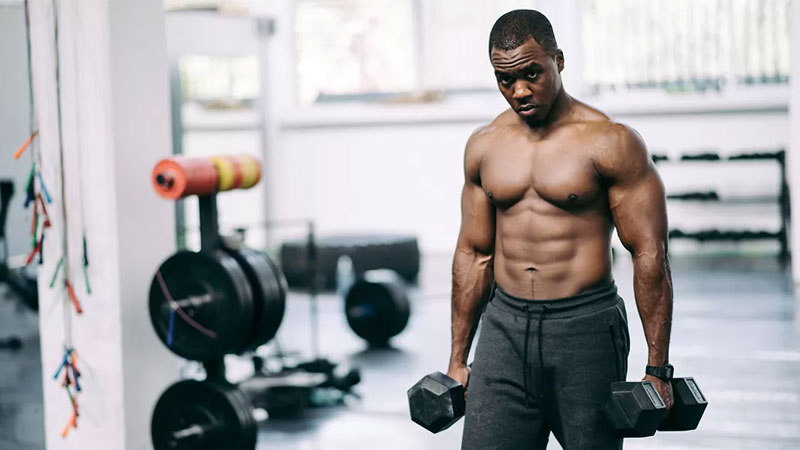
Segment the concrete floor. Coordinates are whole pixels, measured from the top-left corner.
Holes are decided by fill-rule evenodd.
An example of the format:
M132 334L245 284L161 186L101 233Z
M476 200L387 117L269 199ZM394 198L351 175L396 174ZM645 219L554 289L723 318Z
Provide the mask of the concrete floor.
M4 340L11 336L16 336L22 339L23 345L19 351L0 349L0 450L39 450L44 448L44 437L42 385L42 373L38 332L38 315L11 299L5 286L0 286L0 340Z
M661 433L651 438L626 440L625 448L694 449L800 449L800 313L790 291L788 276L770 259L737 258L731 259L673 261L675 304L671 358L678 376L694 376L711 403L698 430L685 433ZM260 427L259 449L311 450L458 449L462 422L435 436L409 421L405 390L427 372L445 369L449 350L449 257L426 258L408 329L394 340L392 349L370 350L347 328L341 301L330 295L320 298L320 340L322 353L330 358L361 366L363 382L356 388L362 399L351 398L346 405L309 410L301 420L268 421ZM40 368L35 316L0 299L0 338L12 333L26 336L26 346L21 352L0 351L0 450L23 450L43 448ZM302 294L295 294L289 299L287 313L278 338L284 349L310 353L309 301ZM644 338L638 321L631 320L632 344L629 379L641 378L645 361ZM632 269L626 260L615 266L615 276L631 316L636 317L631 285ZM229 366L233 376L244 373L244 364ZM560 448L553 438L549 448Z

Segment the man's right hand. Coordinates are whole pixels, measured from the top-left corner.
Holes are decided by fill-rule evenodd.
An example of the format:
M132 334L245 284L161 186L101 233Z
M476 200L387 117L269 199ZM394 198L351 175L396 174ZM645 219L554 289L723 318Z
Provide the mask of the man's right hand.
M464 387L465 391L465 395L470 374L471 370L468 366L464 365L451 365L448 369L447 376L457 381Z

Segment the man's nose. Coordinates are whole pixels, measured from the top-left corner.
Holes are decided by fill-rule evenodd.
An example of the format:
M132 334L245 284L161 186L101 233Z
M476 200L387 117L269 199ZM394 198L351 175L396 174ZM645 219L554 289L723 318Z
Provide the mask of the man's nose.
M531 96L532 92L527 83L521 81L517 81L513 86L513 92L512 97L515 99L523 99Z

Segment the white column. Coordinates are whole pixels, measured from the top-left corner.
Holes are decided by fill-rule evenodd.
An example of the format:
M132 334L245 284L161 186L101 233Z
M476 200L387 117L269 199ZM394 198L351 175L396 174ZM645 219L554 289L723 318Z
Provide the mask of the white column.
M790 139L787 157L787 176L790 188L792 219L790 233L791 237L792 273L796 294L800 285L800 217L798 213L800 209L800 173L800 1L791 1L791 38L790 47L791 69L790 73L791 81L789 112Z
M282 143L281 128L279 122L283 115L295 109L297 94L293 26L295 0L282 0L280 1L259 3L254 5L255 12L265 21L271 20L274 27L268 35L261 30L259 34L260 86L259 108L263 114L265 139L264 144L262 183L266 192L265 219L284 219L276 216L276 199L286 187L280 185L279 168L284 166L281 153ZM269 233L267 238L274 237Z
M151 449L149 427L151 412L159 393L177 378L177 361L156 338L147 315L147 297L152 276L159 263L174 251L173 204L155 197L148 178L154 161L170 154L170 127L167 62L162 4L161 0L117 1L103 0L31 0L30 5L34 86L43 176L54 202L49 207L52 224L45 241L44 263L39 272L40 318L44 389L46 443L48 449ZM69 339L78 353L78 366L82 371L78 426L64 439L60 435L72 412L66 393L53 377ZM85 310L78 316L63 292L63 270L54 288L48 286L62 252L65 226L72 283ZM59 141L54 25L59 26L58 53L60 60L61 145ZM82 237L84 228L87 240L92 294L87 293L82 272ZM60 164L62 149L66 189L62 197Z

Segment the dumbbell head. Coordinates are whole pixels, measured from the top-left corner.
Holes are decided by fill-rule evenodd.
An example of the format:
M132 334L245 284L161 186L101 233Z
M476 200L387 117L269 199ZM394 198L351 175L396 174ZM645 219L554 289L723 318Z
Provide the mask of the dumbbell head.
M653 385L647 381L637 382L617 382L611 383L611 391L608 399L604 407L604 413L618 436L623 437L641 437L652 436L657 430L660 424L667 414L667 410L663 401Z
M674 403L667 417L663 421L657 430L661 431L686 431L696 429L708 404L706 399L692 377L686 378L675 378L671 382L674 398Z
M426 376L408 390L408 394L411 419L431 432L436 433L448 428L464 415L465 409L464 387L457 381L439 372L435 372Z

